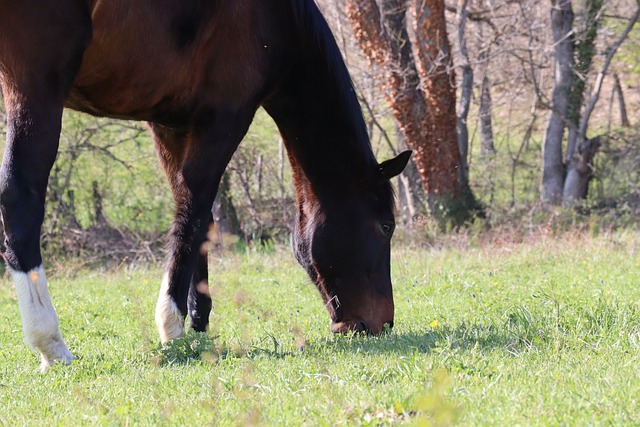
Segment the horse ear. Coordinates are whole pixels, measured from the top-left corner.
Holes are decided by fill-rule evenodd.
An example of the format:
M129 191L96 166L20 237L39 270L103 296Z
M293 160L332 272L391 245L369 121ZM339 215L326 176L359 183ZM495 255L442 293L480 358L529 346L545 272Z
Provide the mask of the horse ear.
M385 161L379 164L378 172L380 180L385 180L387 181L394 177L398 175L403 171L407 164L411 156L412 152L410 149L401 153L394 158Z

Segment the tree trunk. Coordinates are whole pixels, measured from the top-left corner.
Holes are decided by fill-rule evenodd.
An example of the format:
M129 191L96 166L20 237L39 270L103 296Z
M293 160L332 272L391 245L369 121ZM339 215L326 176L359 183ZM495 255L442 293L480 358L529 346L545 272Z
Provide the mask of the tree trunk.
M484 156L495 154L496 150L495 150L492 126L492 102L490 88L491 90L491 83L487 75L485 75L482 81L481 88L481 92L479 110L481 133L480 131L481 141L481 155Z
M99 190L98 182L94 180L92 183L92 195L94 211L94 225L101 226L99 225L104 225L109 224L103 212L102 199L102 195Z
M602 6L602 0L587 0L585 6L585 12L577 31L572 40L576 57L567 109L567 118L569 127L566 154L566 162L567 168L562 197L562 205L571 206L575 201L586 197L589 183L593 174L591 163L597 151L599 144L598 139L590 140L584 135L580 135L579 130L582 108L584 100L585 83L592 66L596 50L595 43L600 19L599 17Z
M552 110L545 136L543 147L543 160L542 195L544 203L556 205L561 204L565 177L565 166L562 152L564 132L573 78L573 43L572 30L574 15L569 0L552 0L551 21L554 45L555 45L554 62L555 77L552 98Z
M589 139L579 138L576 145L576 150L569 164L563 192L563 206L570 207L577 201L586 198L588 191L588 186L593 176L593 160L600 145L600 137Z
M414 47L409 38L407 26L407 2L403 0L380 0L380 8L375 0L347 0L347 14L354 28L356 38L365 55L382 69L381 83L388 102L408 145L414 150L414 156L431 214L444 221L460 224L469 219L478 205L470 189L465 175L457 139L455 104L456 100L450 50L446 34L446 23L444 19L444 5L442 0L416 1L414 9L416 42Z
M474 76L469 57L466 41L465 31L468 13L467 8L469 0L458 0L456 18L458 43L460 51L460 68L462 72L462 80L460 90L460 95L456 126L459 150L461 159L461 169L464 179L468 181L468 152L469 146L468 123L468 116L473 90L473 80Z
M598 31L603 0L586 0L585 8L585 12L580 20L579 28L573 38L573 43L575 54L575 62L572 77L572 81L567 110L567 118L569 126L568 138L566 154L566 162L570 163L575 151L577 147L579 135L578 130L580 123L581 115L581 111L584 101L586 80L588 75L591 70L596 50L595 42Z
M486 24L484 22L478 21L475 26L479 35L480 44L478 47L478 60L481 69L482 81L480 87L480 95L479 110L481 146L480 151L481 156L485 156L495 154L495 150L492 126L492 109L491 86L491 80L489 76L488 68L491 45L485 42L484 35L484 28Z
M221 232L232 234L238 236L242 239L245 237L230 193L230 181L228 173L224 173L222 178L217 195L212 206L212 215L214 222L218 227Z
M410 161L402 172L398 177L398 194L400 218L404 224L412 224L415 218L426 211L426 207L422 201L424 198L424 192L420 183L420 176L414 161ZM400 129L396 126L397 143L398 151L402 152L408 149L404 136Z

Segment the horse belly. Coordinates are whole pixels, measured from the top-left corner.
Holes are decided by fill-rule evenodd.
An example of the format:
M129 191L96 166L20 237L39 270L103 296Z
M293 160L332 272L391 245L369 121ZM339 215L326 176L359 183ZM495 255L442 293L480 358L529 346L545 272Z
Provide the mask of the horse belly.
M117 66L112 67L102 64L99 69L88 73L79 73L64 106L80 111L99 116L138 120L153 120L155 114L167 113L172 110L183 109L186 103L177 93L185 94L189 90L179 89L177 84L169 76L165 77L148 75L143 78L144 71L139 71L134 68L124 72ZM127 80L126 75L132 77Z
M120 44L106 46L99 43L92 43L85 52L82 64L73 85L65 106L95 115L138 120L151 120L153 115L166 113L170 110L183 109L188 102L194 87L198 85L198 76L193 75L191 79L186 79L182 67L170 63L175 59L168 55L155 54L134 42L128 45L124 41Z

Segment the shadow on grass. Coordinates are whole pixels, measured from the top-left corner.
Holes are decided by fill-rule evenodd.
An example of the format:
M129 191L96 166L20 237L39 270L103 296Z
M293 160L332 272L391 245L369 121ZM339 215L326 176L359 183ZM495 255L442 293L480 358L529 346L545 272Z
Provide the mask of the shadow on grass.
M458 349L463 351L472 350L488 351L496 349L503 349L514 353L522 351L534 345L537 340L536 333L529 330L523 332L504 325L482 325L464 323L453 327L439 326L422 331L393 332L376 337L362 336L337 336L320 341L312 347L318 348L322 346L331 347L336 351L353 352L363 352L373 354L381 354L385 353L407 355L418 353L428 353L442 349L454 350Z
M213 363L228 357L252 358L262 356L277 359L303 354L326 353L328 349L337 352L380 354L385 353L407 355L418 353L429 353L438 349L459 350L491 350L500 348L512 352L520 352L533 344L530 339L503 326L462 324L455 327L437 327L421 332L405 332L399 333L391 332L378 337L353 335L343 336L338 335L305 344L296 352L284 352L275 336L269 335L256 343L236 348L217 348L214 342L215 338L206 333L190 332L182 337L165 344L152 354L152 361L160 366L186 365L203 360Z
M151 354L151 362L159 366L187 365L203 359L206 360L208 355L213 355L215 350L214 347L214 338L206 333L190 331L181 337L166 343L161 346Z
M277 338L270 334L252 343L231 345L227 343L216 343L217 337L204 332L188 331L185 335L162 345L151 354L151 362L159 366L187 365L203 361L214 364L223 359L230 357L251 359L263 355L275 359L281 359L296 354L292 352L287 352L283 350Z
M230 357L250 358L263 357L278 359L303 355L316 355L320 357L328 352L409 355L445 351L474 351L487 352L499 349L516 356L534 349L549 349L592 342L597 343L610 336L635 336L640 329L637 306L633 304L622 304L615 300L610 301L603 297L587 305L570 305L561 307L558 303L552 305L546 304L534 310L524 305L511 307L500 318L481 323L464 321L456 325L430 325L416 331L392 331L376 337L357 335L334 335L312 341L306 340L301 328L290 327L293 336L286 333L277 335L268 333L244 343L240 340L235 344L213 342L217 339L205 333L189 332L183 337L166 344L158 350L155 359L161 365L187 364L195 360L206 358L213 362ZM293 351L291 345L292 338L296 342Z
M152 358L159 365L184 365L203 359L213 363L228 357L252 358L265 356L269 358L279 359L303 354L320 355L329 351L333 352L407 355L446 350L475 351L489 351L501 349L515 355L528 351L535 347L544 347L554 340L553 323L544 317L533 316L528 310L521 308L514 308L502 322L482 324L464 322L453 326L440 325L433 327L429 326L424 331L390 332L375 337L354 334L345 336L337 335L310 342L303 341L295 351L287 351L280 343L292 339L290 335L276 336L268 334L251 342L234 346L227 343L215 343L216 338L204 333L190 331L184 336L162 346Z

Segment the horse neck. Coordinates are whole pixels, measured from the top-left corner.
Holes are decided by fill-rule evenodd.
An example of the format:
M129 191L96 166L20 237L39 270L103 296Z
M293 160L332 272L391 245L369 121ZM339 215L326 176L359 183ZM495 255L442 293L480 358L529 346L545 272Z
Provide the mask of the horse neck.
M277 81L263 105L278 125L287 149L299 198L303 198L305 194L312 194L321 200L347 197L364 188L373 178L377 165L370 146L362 113L350 78L338 47L326 22L313 1L289 0L288 4L293 7L292 21L283 21L280 30L291 22L297 23L283 32L289 35L280 39L280 56L272 63L278 77Z
M375 170L377 164L371 150L360 108L350 81L339 80L342 76L338 75L321 59L307 58L309 60L294 67L293 71L264 106L274 119L280 130L287 149L296 185L306 182L318 192L327 192L331 194L347 192L369 180Z

